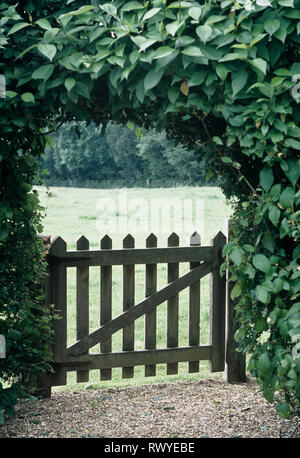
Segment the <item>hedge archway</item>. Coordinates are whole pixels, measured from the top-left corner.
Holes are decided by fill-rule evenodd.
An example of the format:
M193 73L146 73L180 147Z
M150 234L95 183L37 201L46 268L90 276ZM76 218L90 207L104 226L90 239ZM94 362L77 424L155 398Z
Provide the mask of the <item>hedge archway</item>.
M12 376L17 382L8 390L0 389L0 411L9 410L24 384L28 384L30 379L48 368L50 332L49 319L41 313L39 299L42 270L35 267L42 264L41 245L35 234L41 223L37 196L32 187L37 162L49 140L47 134L66 121L76 119L104 124L111 119L120 122L135 122L142 129L165 127L173 137L190 144L206 158L209 173L221 176L221 186L227 197L232 199L235 211L232 241L225 247L234 283L232 296L236 301L236 312L240 323L236 335L240 350L252 353L249 369L257 379L267 400L276 403L278 413L285 418L300 408L300 330L299 205L300 97L298 93L300 74L300 0L211 0L207 2L154 0L149 2L116 0L109 2L91 0L89 5L77 0L70 0L62 6L60 0L24 0L13 6L7 1L1 5L1 54L0 73L5 76L6 87L0 97L0 155L1 191L0 215L1 291L0 332L7 335L9 356L5 362L0 362L0 376L8 381Z

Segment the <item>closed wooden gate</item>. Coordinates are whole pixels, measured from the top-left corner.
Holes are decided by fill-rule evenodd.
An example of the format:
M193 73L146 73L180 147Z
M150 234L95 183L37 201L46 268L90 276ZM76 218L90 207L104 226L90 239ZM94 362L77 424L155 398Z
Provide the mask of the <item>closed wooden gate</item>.
M221 276L222 249L227 239L220 231L213 239L210 246L200 246L200 236L196 233L190 238L190 246L180 247L178 236L173 233L168 240L168 246L164 248L157 248L157 238L152 234L146 239L146 248L138 249L134 247L134 239L130 234L123 240L123 249L112 249L112 240L106 235L101 242L101 249L90 250L88 240L84 237L79 238L75 251L67 251L65 241L59 236L52 241L48 256L49 264L46 291L46 302L53 305L60 318L54 321L53 373L47 376L48 396L52 386L65 385L67 381L67 371L77 371L77 382L89 381L89 370L100 369L101 380L111 380L111 368L121 367L123 378L134 377L134 366L141 365L145 366L145 376L152 376L156 374L156 364L166 363L167 374L178 373L178 362L188 362L189 372L199 372L199 361L209 361L210 371L215 372L224 371L225 359L226 283L226 278ZM67 268L76 267L76 312L77 340L67 346ZM89 267L100 266L100 327L89 332ZM210 274L210 318L209 345L200 345L200 279ZM178 331L179 321L178 306L179 292L189 288L188 311L188 346L178 346ZM122 266L123 274L123 311L112 319L112 268L116 265ZM156 307L167 301L166 348L156 348L156 326L157 322ZM145 264L145 298L135 304L135 265ZM144 349L135 350L134 333L134 324L141 316L145 316L145 336ZM160 262L167 265L167 284L157 291L157 266ZM122 351L112 351L112 335L121 330L123 334ZM179 275L179 263L189 263L189 269L184 275ZM89 350L100 343L100 352L93 353Z

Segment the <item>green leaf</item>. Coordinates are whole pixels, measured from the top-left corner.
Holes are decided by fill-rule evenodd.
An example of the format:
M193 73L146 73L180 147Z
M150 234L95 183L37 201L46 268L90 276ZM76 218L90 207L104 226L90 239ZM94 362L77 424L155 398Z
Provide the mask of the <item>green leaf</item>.
M278 19L270 18L264 24L264 28L267 33L272 36L279 28L280 26L280 22Z
M239 283L236 283L233 288L232 287L231 293L230 295L233 300L240 296L241 294L241 287Z
M174 87L171 87L168 91L168 98L171 103L174 104L178 98L180 93L178 88Z
M55 45L51 44L46 44L40 43L38 46L38 48L39 52L45 56L46 56L51 62L56 54L57 50L57 49Z
M235 264L239 266L241 263L243 259L243 257L245 253L243 249L241 247L237 246L233 249L233 250L230 255L230 258L234 263Z
M267 274L270 272L270 262L266 256L262 254L256 254L253 258L253 264L255 268Z
M117 14L117 8L113 5L109 3L108 3L101 5L100 3L99 8L101 9L108 14L112 16L118 15Z
M69 12L65 14L60 15L59 18L60 20L66 17L69 17L78 16L82 14L84 14L92 10L93 9L95 9L95 6L93 5L87 5L80 7L78 10Z
M131 2L127 2L121 9L121 11L126 12L130 12L128 11L143 9L144 7L144 5L136 1L129 1Z
M53 64L49 64L51 65L46 65L42 66L33 72L32 77L34 79L42 79L46 81L50 78L55 68Z
M212 28L208 25L203 25L196 28L196 32L202 42L205 44L209 38L212 34Z
M273 172L271 167L264 167L261 171L259 176L260 178L260 183L264 191L268 192L272 185L274 181L274 177Z
M201 16L202 9L199 5L199 7L191 7L188 12L189 16L193 18L194 20L199 21L200 16Z
M284 238L289 232L289 227L288 220L287 218L283 218L282 222L281 222L279 234L280 235L280 239Z
M188 84L190 88L191 87L196 86L202 84L205 80L207 75L205 71L200 71L198 72L193 72L192 76Z
M217 144L221 146L223 146L223 141L219 138L221 137L215 136L211 138L213 139L212 140Z
M285 145L293 149L300 150L300 141L298 141L292 138L287 138L284 143L285 143Z
M300 169L299 160L295 158L290 158L286 160L288 161L283 161L280 163L281 167L285 174L292 184L294 186L295 186L300 176Z
M160 47L155 51L153 55L153 59L158 59L166 57L172 54L175 51L171 48L166 46L161 46L163 47Z
M266 304L269 302L269 294L267 290L262 286L261 285L257 285L255 289L255 294L258 300L263 303Z
M274 294L278 294L283 288L283 282L280 278L276 278L273 283L273 292Z
M268 232L265 232L262 240L263 247L269 251L273 253L275 248L274 241L272 235L270 231L266 231Z
M182 51L183 54L193 57L199 57L203 56L203 55L201 51L198 47L194 46L189 46L185 48Z
M270 370L271 364L268 354L265 352L259 357L257 365L258 369L264 373L268 372Z
M231 158L227 156L222 156L224 157L221 157L222 162L226 164L232 164L233 162Z
M224 62L238 60L245 60L246 58L246 56L244 54L240 53L236 52L238 53L229 53L224 56L218 61L220 62Z
M276 404L276 411L281 418L290 418L291 413L289 405L288 406L287 402L281 402Z
M227 17L227 16L226 16L213 15L209 16L205 23L205 25L209 25L217 23L222 21L228 18Z
M280 198L280 204L281 204L283 208L288 209L288 208L292 208L294 201L295 192L293 188L289 186L290 187L285 188L283 192L281 193Z
M157 70L155 69L151 69L147 74L144 79L144 87L146 92L157 86L157 85L161 79L164 73L164 69Z
M180 23L176 21L176 22L169 23L166 25L166 29L168 33L174 37L176 34L176 33L180 28L183 24L181 21Z
M155 39L146 39L145 37L139 36L133 37L135 36L130 36L131 40L139 47L141 52L145 51L145 50L153 44L157 42L156 41Z
M65 84L65 86L69 93L70 91L75 85L76 84L76 80L74 78L70 77L68 77L65 81L64 86Z
M294 8L294 0L278 0L278 4L285 7L289 7Z
M31 103L35 102L35 100L33 94L29 92L26 92L21 95L22 100L26 103Z
M247 82L248 78L248 72L245 70L240 70L240 71L232 73L232 84L233 96L234 96L243 89Z
M19 22L12 27L7 34L7 36L9 36L19 31L20 30L24 29L26 27L31 26L31 24L24 22Z
M274 37L281 41L283 43L284 43L287 35L287 31L284 27L280 27L274 34Z
M12 98L13 98L17 96L18 94L14 91L6 91L5 95L7 96L5 97Z
M143 17L143 21L145 21L156 15L157 13L161 11L161 8L153 8L148 11L147 11Z
M216 72L220 79L223 81L226 79L227 75L230 71L225 65L221 64L217 64L216 67Z
M269 211L268 216L270 220L273 224L275 226L277 226L279 221L280 215L280 211L278 207L274 205L271 205L269 209Z
M8 225L6 223L2 223L0 226L0 241L3 241L7 239L8 235Z
M265 75L266 75L267 66L267 62L263 59L261 58L257 58L249 61L254 67L260 71Z
M50 23L47 19L43 18L38 20L34 23L38 25L42 28L46 30L48 30L52 29L52 27Z

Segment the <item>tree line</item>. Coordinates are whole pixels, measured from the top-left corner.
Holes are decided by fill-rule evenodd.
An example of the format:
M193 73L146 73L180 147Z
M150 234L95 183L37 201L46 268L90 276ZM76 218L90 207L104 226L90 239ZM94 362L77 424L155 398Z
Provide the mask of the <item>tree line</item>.
M169 139L165 131L158 132L153 130L149 130L141 135L138 128L138 136L134 126L120 125L110 122L104 130L101 125L93 123L88 125L84 122L70 122L65 124L56 132L51 135L51 146L47 146L40 169L45 176L46 185L89 187L148 186L201 185L205 183L205 162L193 151Z

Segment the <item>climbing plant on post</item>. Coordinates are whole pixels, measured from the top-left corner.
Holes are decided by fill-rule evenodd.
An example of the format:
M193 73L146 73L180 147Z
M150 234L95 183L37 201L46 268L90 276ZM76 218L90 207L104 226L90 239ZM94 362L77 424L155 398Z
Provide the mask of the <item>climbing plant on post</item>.
M39 217L38 201L32 187L36 164L48 141L47 134L67 120L91 120L104 124L111 119L121 122L133 121L143 129L164 127L175 137L184 142L190 142L206 159L209 174L218 175L225 194L234 204L233 237L223 250L230 264L232 292L239 324L236 336L240 350L251 354L249 370L256 378L267 400L276 403L278 413L285 418L300 408L300 345L299 192L300 110L297 82L300 77L300 0L211 0L207 2L154 0L145 3L138 1L92 1L88 4L75 0L62 5L58 0L50 2L30 0L13 5L8 2L1 5L1 58L0 69L6 80L6 97L0 99L1 218L0 243L1 258L15 236L14 254L21 257L23 245L38 246L35 235ZM11 305L2 294L0 316L11 325L11 336L15 325ZM21 285L13 277L9 283L13 287L15 306L26 315L29 309L16 297ZM29 303L35 300L22 266L17 280L28 291ZM2 278L8 279L13 265L1 260ZM16 353L16 340L8 334L8 352ZM29 280L36 283L40 273L32 271ZM0 369L4 375L7 367L0 362ZM12 373L19 374L21 369L15 366Z

